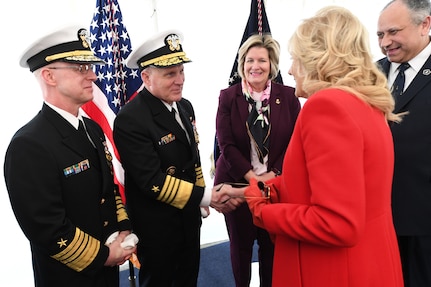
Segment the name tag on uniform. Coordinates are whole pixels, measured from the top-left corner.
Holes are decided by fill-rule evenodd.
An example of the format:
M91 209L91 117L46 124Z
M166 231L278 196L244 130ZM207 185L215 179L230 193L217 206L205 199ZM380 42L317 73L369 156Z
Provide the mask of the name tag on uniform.
M90 168L90 164L88 159L87 159L71 166L67 167L63 169L63 172L66 178L70 176L75 175Z

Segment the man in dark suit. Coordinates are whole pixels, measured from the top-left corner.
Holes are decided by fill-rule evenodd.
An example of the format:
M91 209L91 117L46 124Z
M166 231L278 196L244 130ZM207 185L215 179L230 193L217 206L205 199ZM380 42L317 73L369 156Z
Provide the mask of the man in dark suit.
M80 106L92 99L92 83L97 78L92 69L93 64L103 64L102 60L94 56L87 41L87 30L77 27L70 27L50 34L33 43L23 54L19 65L30 69L34 74L41 87L44 103L40 112L28 123L16 132L11 141L6 153L4 165L4 175L12 207L18 222L30 242L35 280L35 286L112 287L119 286L119 265L129 258L135 250L133 236L130 232L131 226L117 187L114 183L111 166L111 156L107 148L104 135L100 127L93 121L80 115ZM128 239L133 239L130 245Z
M431 115L431 47L429 34L431 23L430 11L431 5L429 0L396 0L389 3L380 14L377 33L380 47L387 57L379 61L379 65L387 75L389 85L400 86L396 77L401 73L398 67L408 65L404 73L405 77L404 86L395 97L395 113L407 112L401 123L391 125L395 151L395 166L394 170L392 202L393 214L403 267L403 274L406 287L414 287L431 286Z
M171 287L196 287L199 268L200 248L201 208L207 214L211 197L211 190L206 191L198 148L199 139L196 128L194 111L191 102L181 97L184 81L184 63L190 62L182 48L182 35L179 31L171 30L159 33L146 41L129 55L125 64L131 68L139 68L145 87L133 100L126 104L118 114L114 123L114 140L118 149L125 172L125 188L128 208L134 230L140 239L138 246L137 253L140 264L139 279L140 286Z

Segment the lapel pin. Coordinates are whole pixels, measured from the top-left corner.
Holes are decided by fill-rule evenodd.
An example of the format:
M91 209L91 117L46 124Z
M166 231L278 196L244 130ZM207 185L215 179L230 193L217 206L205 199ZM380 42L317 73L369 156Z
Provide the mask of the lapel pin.
M423 71L423 75L427 76L431 74L431 70L429 69L424 69Z

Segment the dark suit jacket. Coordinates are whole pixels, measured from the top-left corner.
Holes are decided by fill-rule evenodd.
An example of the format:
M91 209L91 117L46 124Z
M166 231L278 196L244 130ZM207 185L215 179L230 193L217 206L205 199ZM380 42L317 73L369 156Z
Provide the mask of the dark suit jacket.
M138 250L140 245L158 244L157 246L169 243L187 233L196 237L201 223L201 218L199 206L204 193L204 184L197 185L198 173L203 182L200 159L196 140L197 134L195 127L195 115L191 103L183 98L177 105L183 123L187 130L191 143L188 142L185 132L174 119L164 104L144 88L132 101L126 104L118 114L114 123L114 140L120 154L122 164L125 171L125 187L127 206L134 230L140 239Z
M431 123L431 56L427 60L412 82L407 88L399 101L396 102L394 113L409 111L409 113L400 124L391 124L391 128L394 142L395 154L395 165L394 172L392 201L394 221L396 229L398 235L431 235ZM384 72L388 74L390 66L390 62L385 58L378 62Z
M110 251L104 244L108 236L117 230L132 229L123 206L106 159L104 134L99 126L91 120L84 119L89 133L97 148L98 155L87 139L54 110L44 104L40 113L14 135L7 150L4 165L4 174L13 210L22 229L30 242L31 246L36 286L89 286L118 286L118 269L103 267ZM117 209L122 221L117 220Z
M248 109L249 105L242 92L241 83L238 83L220 92L216 123L216 133L221 152L220 156L216 164L216 172L214 184L225 182L244 182L244 176L252 167L250 153L250 139L247 132L246 123L249 113ZM281 171L283 158L293 130L300 108L300 103L294 93L294 88L275 83L272 83L270 101L270 117L271 129L269 142L268 171L275 168Z

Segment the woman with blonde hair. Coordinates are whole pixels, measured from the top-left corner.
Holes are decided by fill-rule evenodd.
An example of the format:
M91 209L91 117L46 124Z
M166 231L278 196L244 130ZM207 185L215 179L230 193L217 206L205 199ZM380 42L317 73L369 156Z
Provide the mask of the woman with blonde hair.
M345 8L331 6L322 9L315 16L303 21L290 40L289 49L294 63L289 71L296 81L296 96L308 98L299 114L292 137L284 158L282 175L263 183L250 180L250 185L244 193L255 224L267 230L275 244L273 272L273 286L306 287L362 287L366 286L395 287L403 286L401 266L391 212L391 189L394 160L392 136L387 121L399 121L401 117L392 113L394 103L385 77L374 64L369 48L368 35L365 28L355 16Z
M246 287L250 286L253 247L256 242L258 248L259 272L260 287L270 287L272 279L272 268L274 247L268 234L265 230L254 225L248 206L243 197L244 188L233 188L247 185L251 177L263 181L273 178L281 172L284 155L290 139L300 107L299 100L295 97L294 88L280 84L275 81L279 72L280 45L270 34L257 35L251 35L241 46L238 55L238 73L241 78L240 82L220 91L219 101L216 120L216 131L221 154L217 161L217 165L214 181L213 194L224 194L229 191L237 193L235 198L228 198L220 203L212 203L212 207L224 214L230 242L231 263L236 287Z

